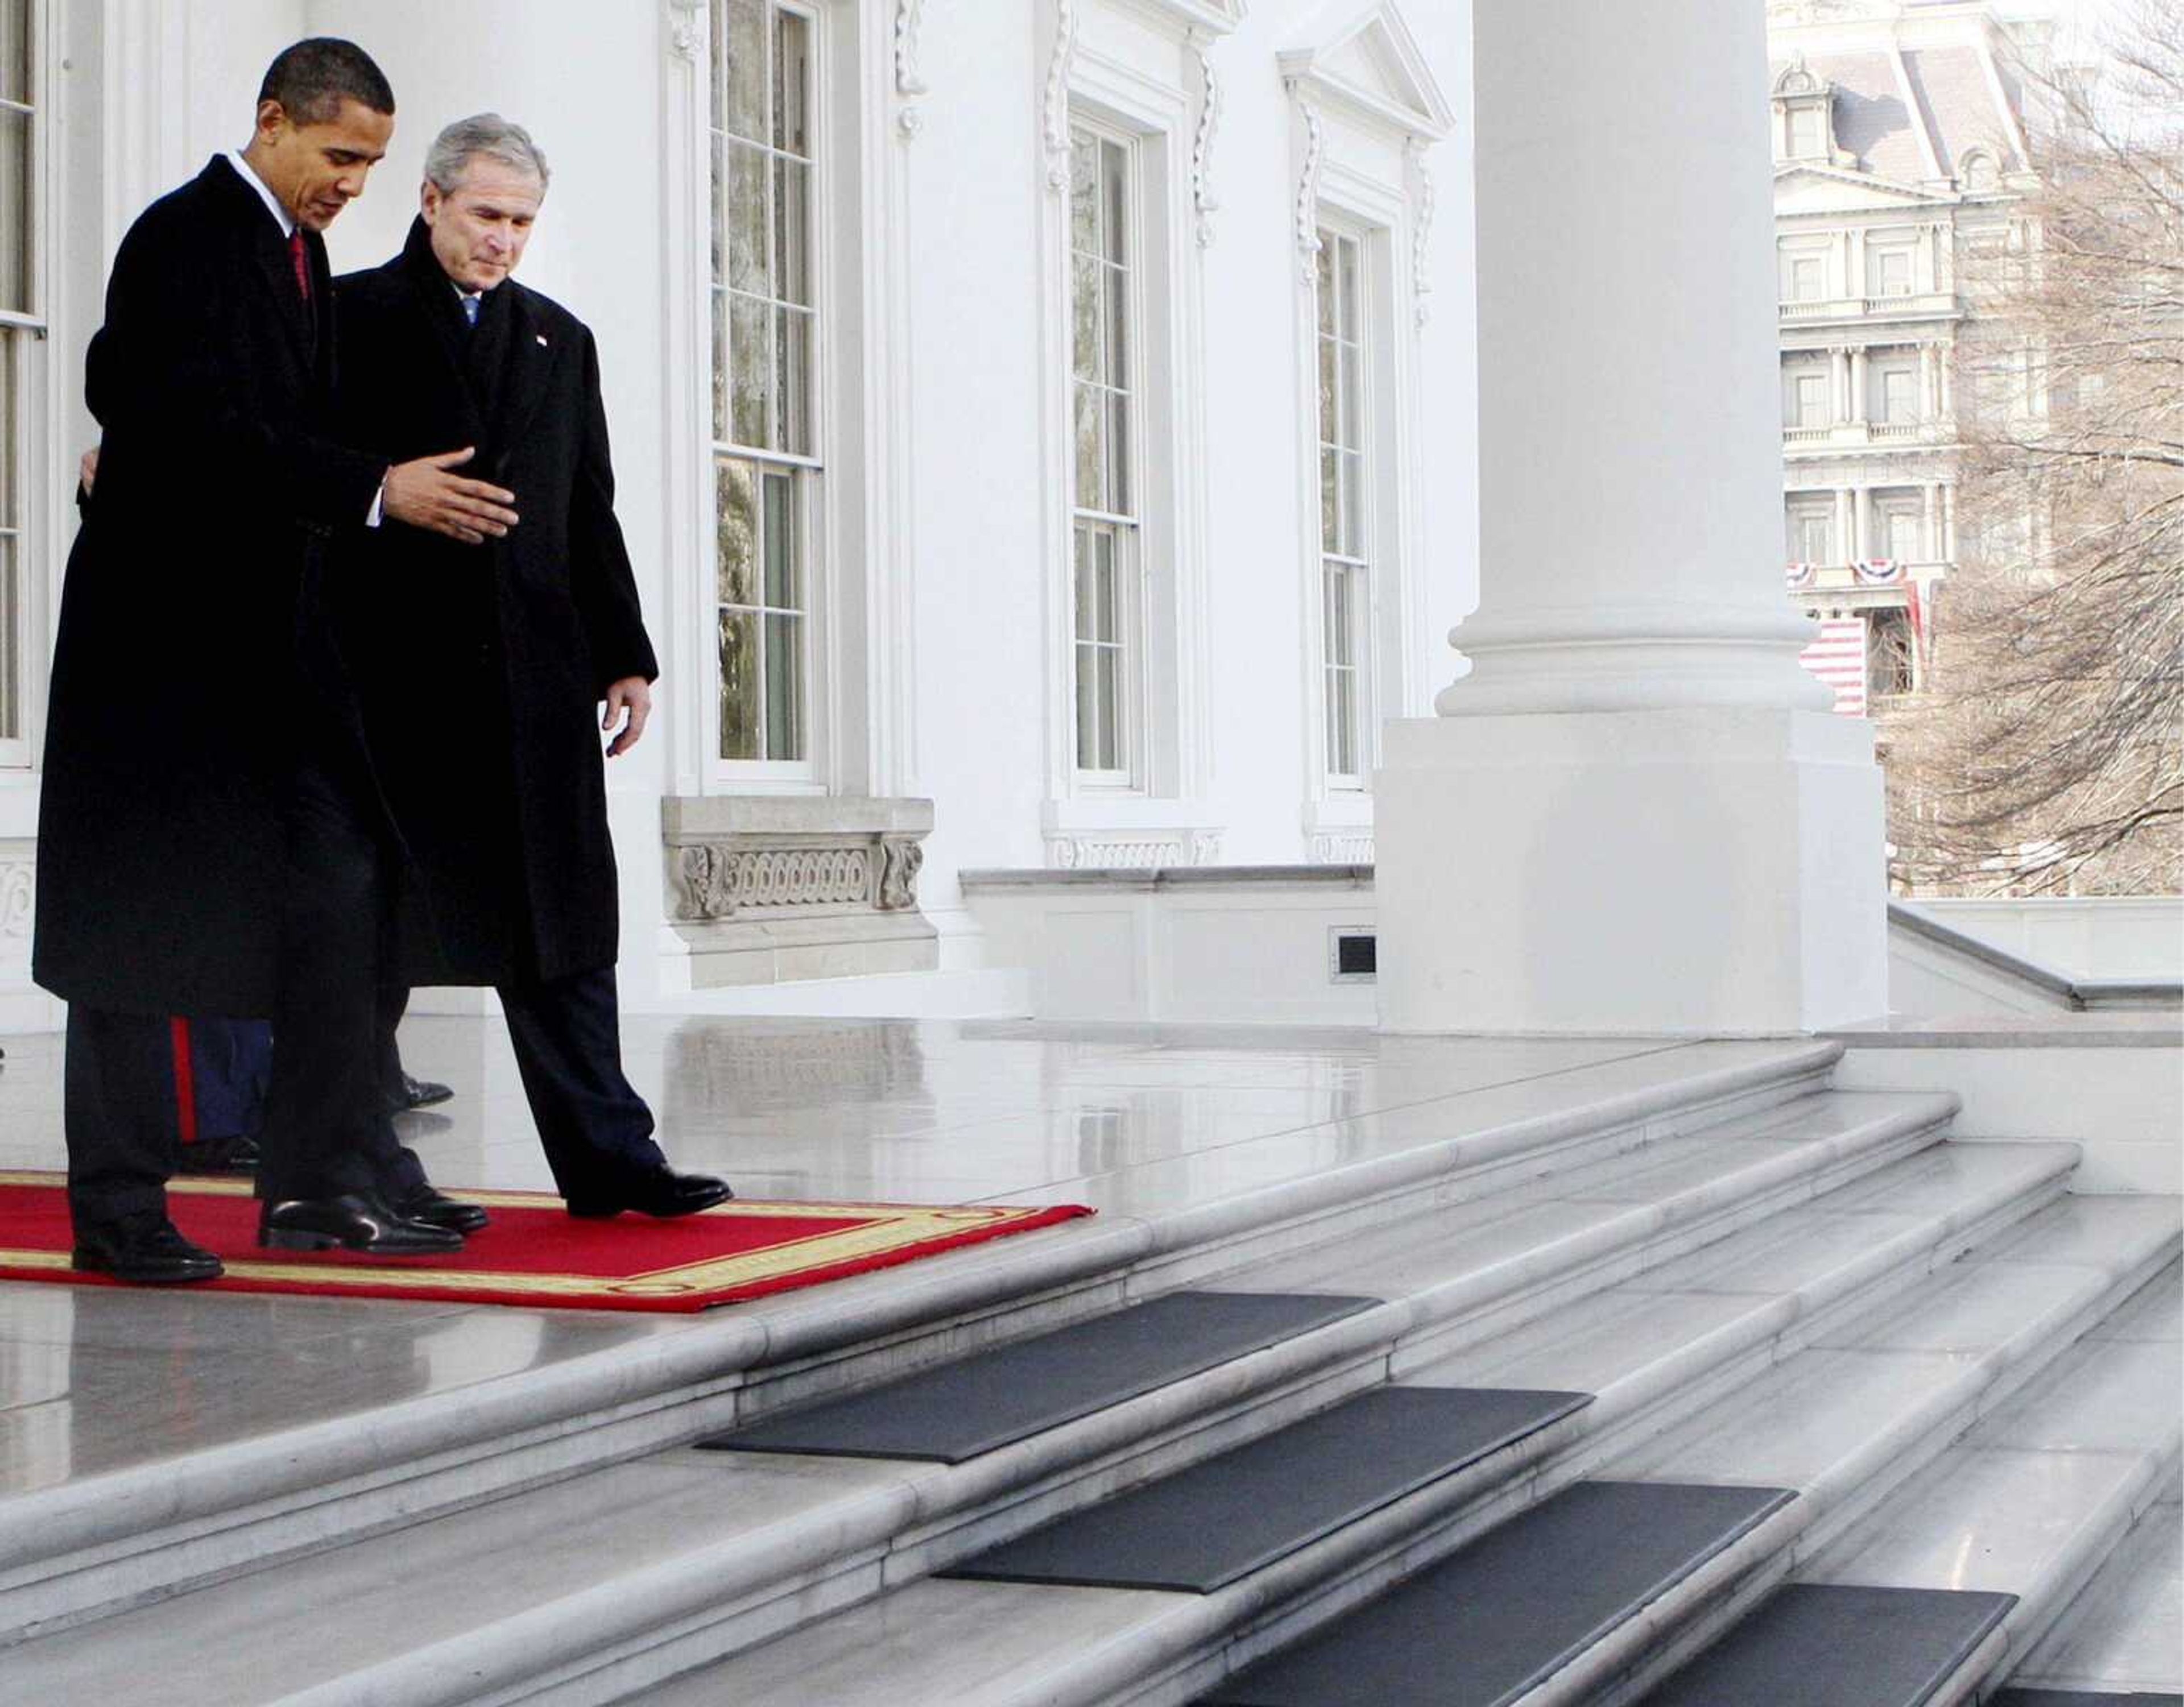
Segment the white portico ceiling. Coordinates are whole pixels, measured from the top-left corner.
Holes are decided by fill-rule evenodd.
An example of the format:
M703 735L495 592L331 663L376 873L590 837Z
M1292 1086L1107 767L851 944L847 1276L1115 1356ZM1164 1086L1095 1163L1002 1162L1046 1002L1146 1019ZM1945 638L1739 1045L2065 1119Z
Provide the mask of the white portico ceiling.
M1368 120L1408 133L1439 139L1454 128L1454 114L1396 6L1384 0L1359 15L1353 15L1320 44L1284 51L1279 57L1284 79L1306 86L1332 103L1346 106Z

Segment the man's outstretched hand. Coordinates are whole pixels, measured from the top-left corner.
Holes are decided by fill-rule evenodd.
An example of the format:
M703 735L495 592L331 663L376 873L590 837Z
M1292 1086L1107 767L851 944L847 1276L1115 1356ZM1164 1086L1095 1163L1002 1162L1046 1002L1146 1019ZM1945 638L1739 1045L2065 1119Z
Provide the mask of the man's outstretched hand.
M471 545L504 536L520 520L512 507L515 495L505 489L450 472L474 456L475 447L416 459L392 467L383 485L383 514L386 518L444 535Z
M651 703L649 687L644 676L632 676L613 682L607 689L601 726L603 732L618 731L606 749L606 757L614 758L634 745L640 739L649 715Z

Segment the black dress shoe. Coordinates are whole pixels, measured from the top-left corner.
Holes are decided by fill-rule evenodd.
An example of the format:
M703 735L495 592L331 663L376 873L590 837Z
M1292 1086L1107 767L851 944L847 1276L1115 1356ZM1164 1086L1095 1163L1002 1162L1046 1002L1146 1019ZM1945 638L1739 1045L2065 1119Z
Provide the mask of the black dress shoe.
M391 1203L395 1213L404 1220L466 1235L481 1230L488 1225L489 1216L482 1208L448 1197L427 1182Z
M734 1193L725 1182L711 1176L678 1173L665 1165L649 1172L633 1176L589 1194L568 1197L566 1206L569 1215L581 1218L609 1218L628 1209L660 1219L696 1213L732 1198Z
M377 1254L403 1255L451 1253L464 1248L460 1233L443 1227L426 1225L402 1218L377 1197L357 1193L322 1198L267 1201L262 1207L257 1243L261 1248L315 1250L339 1247Z
M76 1270L111 1274L119 1280L139 1284L162 1285L201 1282L218 1278L224 1271L220 1257L186 1239L164 1215L101 1226L87 1226L78 1230L70 1262Z
M405 1072L387 1089L387 1100L390 1112L399 1114L447 1101L454 1095L452 1087L445 1083L421 1080Z
M255 1173L260 1160L260 1148L254 1137L240 1134L193 1141L181 1145L178 1172L187 1175L248 1175Z

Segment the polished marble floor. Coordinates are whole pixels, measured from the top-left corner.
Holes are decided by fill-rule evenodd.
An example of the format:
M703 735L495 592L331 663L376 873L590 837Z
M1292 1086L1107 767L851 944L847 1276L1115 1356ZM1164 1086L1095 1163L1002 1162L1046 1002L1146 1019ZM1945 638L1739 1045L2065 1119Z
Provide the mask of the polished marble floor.
M1388 1038L1349 1031L686 1018L631 1020L625 1029L627 1069L660 1118L661 1137L678 1165L725 1173L745 1198L908 1201L1082 1201L1117 1215L1174 1209L1529 1115L1578 1108L1646 1084L1774 1054L1780 1043ZM524 1372L715 1320L287 1298L0 1284L0 1498ZM405 1023L402 1043L410 1070L453 1085L454 1100L400 1123L441 1185L546 1189L550 1186L499 1020L420 1017ZM59 1038L14 1036L0 1065L0 1169L63 1166Z

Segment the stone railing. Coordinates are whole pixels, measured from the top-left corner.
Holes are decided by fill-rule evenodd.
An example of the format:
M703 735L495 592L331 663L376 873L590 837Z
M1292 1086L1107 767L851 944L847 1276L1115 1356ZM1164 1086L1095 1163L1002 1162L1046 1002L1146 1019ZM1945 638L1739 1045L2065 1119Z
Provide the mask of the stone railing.
M1885 318L1953 316L1961 312L1956 295L1943 291L1902 294L1780 301L1779 307L1781 320L1802 322Z
M931 801L870 798L732 795L669 798L661 803L669 920L691 948L694 986L928 970L938 964L937 933L918 909L917 879L933 816Z

